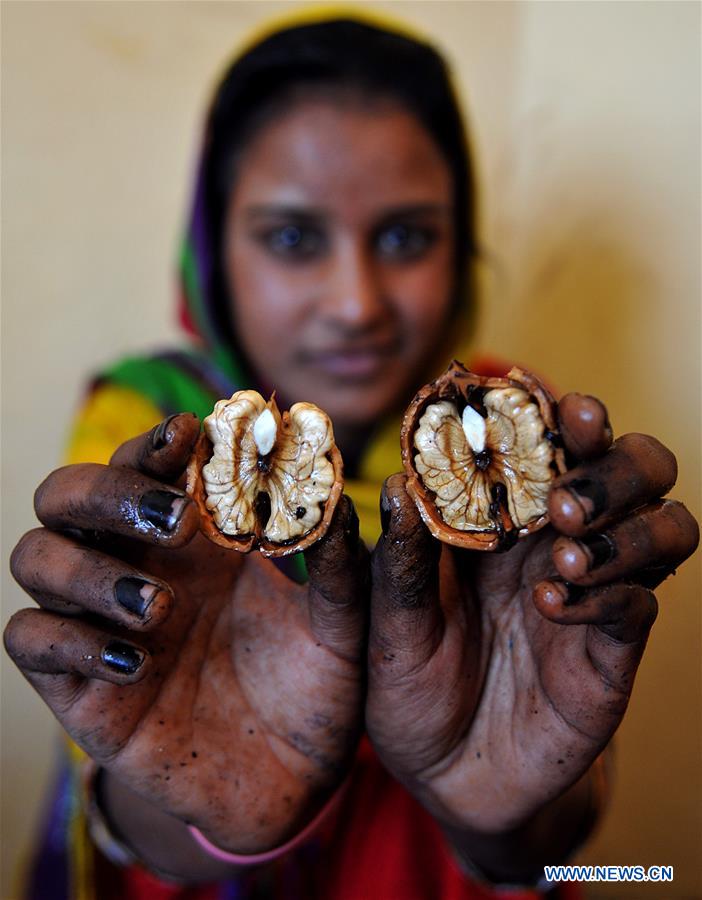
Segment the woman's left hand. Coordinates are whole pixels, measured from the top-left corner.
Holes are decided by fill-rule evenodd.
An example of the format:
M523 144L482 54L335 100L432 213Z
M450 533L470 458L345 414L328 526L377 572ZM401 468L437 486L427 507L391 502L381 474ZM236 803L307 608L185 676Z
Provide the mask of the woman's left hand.
M501 554L456 550L434 540L424 526L399 474L387 480L381 504L386 529L374 555L367 712L367 732L384 763L445 827L499 835L521 827L584 774L609 741L625 713L637 668L658 608L652 590L693 552L698 542L698 525L681 502L662 499L677 479L674 455L652 436L628 434L613 443L605 408L594 398L569 393L559 403L559 420L566 449L575 466L554 482L549 499L550 525Z

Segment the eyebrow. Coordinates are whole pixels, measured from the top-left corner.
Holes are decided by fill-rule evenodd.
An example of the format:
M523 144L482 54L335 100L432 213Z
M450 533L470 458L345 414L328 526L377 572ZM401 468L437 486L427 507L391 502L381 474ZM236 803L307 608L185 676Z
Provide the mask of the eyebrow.
M299 221L312 220L316 221L329 218L329 212L323 208L312 206L302 206L287 204L255 204L246 208L245 214L248 219L253 220L264 218L291 218ZM424 202L395 206L382 211L382 221L431 215L444 215L451 214L452 208L450 204L440 203Z

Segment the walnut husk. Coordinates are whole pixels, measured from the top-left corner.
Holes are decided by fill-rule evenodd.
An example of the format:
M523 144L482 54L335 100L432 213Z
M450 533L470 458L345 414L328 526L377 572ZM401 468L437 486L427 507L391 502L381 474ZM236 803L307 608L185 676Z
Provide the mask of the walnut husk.
M427 470L414 443L422 418L430 406L430 415L440 401L449 401L460 412L472 398L485 396L485 392L510 388L527 393L529 402L538 408L538 414L543 422L543 435L540 440L549 444L548 478L552 480L565 471L565 459L558 427L555 401L545 386L532 374L517 367L512 368L505 377L484 377L471 372L455 359L445 373L418 392L406 411L401 431L402 458L407 477L407 490L414 501L424 522L434 537L445 543L466 549L492 551L508 549L517 540L538 530L548 523L546 507L535 503L535 514L529 522L515 522L510 512L511 497L504 483L500 492L492 494L493 500L481 514L490 518L493 527L455 528L446 521L439 504L448 505L427 484L418 470L418 464ZM444 470L458 471L457 480L463 467L447 454ZM473 482L466 474L462 492L469 495ZM470 455L460 447L455 456ZM451 476L442 474L444 488ZM537 414L533 409L529 411L533 422ZM499 477L499 468L496 461L495 468ZM454 435L457 429L452 421Z

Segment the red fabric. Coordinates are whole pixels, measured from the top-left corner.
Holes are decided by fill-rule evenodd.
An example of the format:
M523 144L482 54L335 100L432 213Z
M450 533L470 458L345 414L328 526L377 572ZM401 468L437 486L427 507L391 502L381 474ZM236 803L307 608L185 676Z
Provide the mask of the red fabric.
M228 896L296 900L494 900L501 897L511 900L534 900L542 895L534 891L500 893L479 886L465 875L454 860L436 822L382 767L365 737L359 750L352 780L330 834L323 838L321 847L305 859L304 851L290 855L298 860L282 860L275 873L254 869L232 893L220 884L185 888L164 884L142 870L133 868L112 875L110 895L125 900L217 900ZM559 885L558 900L581 900L582 894L577 885ZM299 871L306 863L310 871ZM101 900L109 893L100 893Z

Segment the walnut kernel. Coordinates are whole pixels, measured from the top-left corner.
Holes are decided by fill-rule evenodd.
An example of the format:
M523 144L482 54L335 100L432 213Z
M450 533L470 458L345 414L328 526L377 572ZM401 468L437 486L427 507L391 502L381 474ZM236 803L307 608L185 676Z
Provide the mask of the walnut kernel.
M534 376L514 367L505 378L479 377L454 361L445 374L419 392L405 414L401 438L404 465L408 475L407 487L429 529L440 540L458 546L484 550L504 549L518 539L546 525L547 496L553 479L566 469L557 429L555 402L546 389Z
M200 436L188 468L187 489L200 508L203 532L216 543L245 552L257 547L266 556L283 556L306 548L324 535L330 523L334 508L343 488L343 468L340 454L335 445L331 421L322 410L310 403L297 403L281 414L273 396L267 403L257 391L245 390L215 404L214 412L203 421L204 433Z

